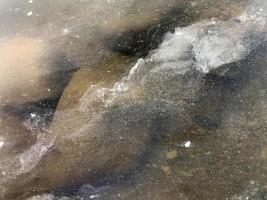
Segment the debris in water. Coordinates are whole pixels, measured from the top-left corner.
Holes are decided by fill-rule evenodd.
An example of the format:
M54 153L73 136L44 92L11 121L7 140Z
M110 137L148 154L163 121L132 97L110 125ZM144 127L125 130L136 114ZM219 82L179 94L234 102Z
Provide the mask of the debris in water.
M31 11L30 10L27 14L27 16L32 16L33 12Z
M182 147L188 148L192 147L192 142L190 141L186 141L184 142L179 146Z
M174 150L166 153L166 158L169 160L175 159L176 158L178 153L176 152L178 151Z
M165 176L170 176L172 173L171 168L168 166L163 166L161 167L162 171L167 175Z

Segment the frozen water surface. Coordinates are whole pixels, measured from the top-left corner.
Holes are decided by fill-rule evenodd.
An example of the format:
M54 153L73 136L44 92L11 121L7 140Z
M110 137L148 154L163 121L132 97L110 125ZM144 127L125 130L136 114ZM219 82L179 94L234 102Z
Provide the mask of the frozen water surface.
M267 196L267 123L267 2L263 0L200 1L168 0L91 0L0 0L0 200L88 200L92 199L111 200L193 200L222 199L237 200L242 199L265 200Z

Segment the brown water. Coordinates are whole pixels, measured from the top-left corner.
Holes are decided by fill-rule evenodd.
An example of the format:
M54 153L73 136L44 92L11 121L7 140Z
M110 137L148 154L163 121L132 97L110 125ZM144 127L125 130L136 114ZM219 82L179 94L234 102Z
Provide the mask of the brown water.
M265 1L213 1L153 0L155 1L124 0L31 0L27 1L9 0L0 0L0 181L0 199L7 200L25 199L34 200L70 199L75 200L95 199L112 200L177 200L193 200L248 199L263 200L267 199L267 73L266 15L262 15L266 9ZM202 63L201 67L219 68L206 73L193 69L196 63ZM248 20L243 13L248 8L253 8L254 2L259 2L256 12L252 9ZM192 61L187 42L193 40L195 30L197 40L192 42L194 53ZM235 43L242 34L245 51ZM172 35L165 36L167 32L176 33L177 39L171 39ZM169 36L171 43L163 47L158 45L167 41ZM187 32L180 31L177 27L189 27ZM208 24L214 21L220 25ZM210 34L212 39L205 39Z

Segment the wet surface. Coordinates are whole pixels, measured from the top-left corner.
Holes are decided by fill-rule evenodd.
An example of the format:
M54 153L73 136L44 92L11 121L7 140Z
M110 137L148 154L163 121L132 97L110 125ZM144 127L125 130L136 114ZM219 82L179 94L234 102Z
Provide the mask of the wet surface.
M151 0L147 1L131 0L71 0L30 0L26 1L10 0L0 0L0 200L87 200L91 199L112 200L214 200L226 199L233 200L267 200L267 34L267 6L265 0L237 1L215 1Z

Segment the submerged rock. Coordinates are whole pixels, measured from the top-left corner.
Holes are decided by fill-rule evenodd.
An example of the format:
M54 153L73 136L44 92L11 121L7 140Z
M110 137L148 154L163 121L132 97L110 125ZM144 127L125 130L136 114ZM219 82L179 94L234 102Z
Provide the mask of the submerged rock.
M16 37L4 40L0 42L0 60L1 64L0 69L0 111L7 105L18 106L22 105L26 103L39 101L60 95L64 87L70 78L69 69L71 64L70 61L62 60L58 57L54 58L48 54L48 48L46 43L41 40L29 37L17 36Z
M122 78L129 70L132 66L132 64L137 58L116 54L107 59L104 59L103 63L98 65L94 65L89 68L82 68L73 74L72 80L68 86L64 91L63 95L61 97L57 107L57 111L67 109L71 109L77 106L80 100L90 85L95 90L98 86L107 87L114 84Z
M44 69L38 67L40 58L45 50L45 45L41 41L29 38L18 37L5 42L0 43L0 63L1 61L0 73L1 77L0 78L1 82L0 95L1 95L0 102L2 104L18 104L18 103L22 104L26 102L32 101L39 100L48 96L49 95L47 81L40 79L44 73ZM27 92L30 91L30 94Z

